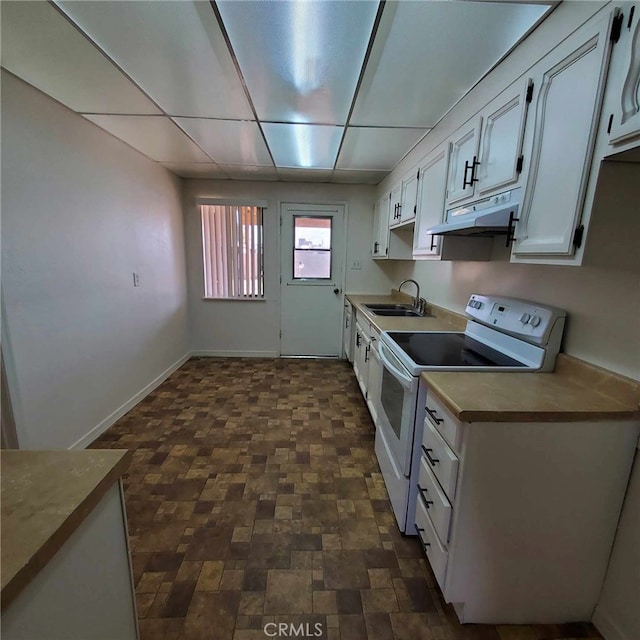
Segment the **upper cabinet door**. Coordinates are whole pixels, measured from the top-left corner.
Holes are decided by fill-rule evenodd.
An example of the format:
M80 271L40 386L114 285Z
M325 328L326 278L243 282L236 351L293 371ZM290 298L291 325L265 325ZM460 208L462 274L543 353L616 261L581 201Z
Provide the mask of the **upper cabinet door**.
M389 219L390 197L386 194L379 199L375 206L374 213L374 240L372 248L372 256L375 258L388 258L389 230Z
M580 237L579 227L591 165L596 132L599 120L609 48L608 33L611 20L609 15L603 20L587 23L537 64L532 71L534 83L534 116L530 152L524 150L530 158L524 198L519 215L512 252L512 262L521 256L568 256L573 254Z
M447 168L449 159L450 145L447 143L434 151L425 161L420 170L417 216L414 231L413 256L439 256L441 236L435 236L426 233L426 230L440 223L443 218L445 202Z
M447 208L473 196L477 180L476 176L478 165L478 150L482 121L481 116L470 121L460 128L456 134L451 140L451 153L449 163L447 194Z
M616 111L610 115L609 143L614 144L624 143L635 137L640 135L640 2L626 3L621 7L614 21L615 34L619 33L618 39L613 48L609 78L608 82L613 85L616 97Z
M419 173L418 169L414 169L402 180L402 190L400 212L400 217L397 223L402 224L415 219L417 208L417 202L419 178Z
M477 182L475 186L476 194L480 197L493 191L505 188L517 182L522 169L523 157L521 157L527 109L533 93L533 82L529 80L525 83L519 84L513 90L504 93L491 103L483 111L484 118L481 147L476 174Z

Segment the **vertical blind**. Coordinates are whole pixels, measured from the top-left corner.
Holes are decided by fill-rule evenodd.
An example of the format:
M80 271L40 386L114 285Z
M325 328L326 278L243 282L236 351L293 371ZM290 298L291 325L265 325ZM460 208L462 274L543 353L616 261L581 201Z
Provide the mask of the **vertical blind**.
M254 206L239 206L201 205L205 297L218 298L264 298L263 217L263 208Z

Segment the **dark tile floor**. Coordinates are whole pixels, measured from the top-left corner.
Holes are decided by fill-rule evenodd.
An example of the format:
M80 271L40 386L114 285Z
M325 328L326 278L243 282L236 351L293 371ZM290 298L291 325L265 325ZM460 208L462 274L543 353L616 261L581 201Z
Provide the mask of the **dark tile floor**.
M143 640L265 640L270 637L303 637L331 640L540 640L601 637L589 624L521 626L459 625L451 607L444 603L416 539L399 535L373 449L373 426L348 363L323 360L260 360L193 358L102 436L91 447L135 449L134 459L124 481L141 636Z

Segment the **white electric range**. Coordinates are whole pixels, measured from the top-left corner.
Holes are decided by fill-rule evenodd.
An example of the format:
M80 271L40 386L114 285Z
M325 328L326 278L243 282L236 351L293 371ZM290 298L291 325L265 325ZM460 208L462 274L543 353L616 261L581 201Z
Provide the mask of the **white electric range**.
M567 313L562 310L519 299L473 294L466 305L467 324L464 332L422 331L388 331L381 334L378 351L383 370L380 388L375 390L376 418L375 450L400 530L408 535L416 535L409 529L414 521L420 449L425 412L426 388L420 381L420 373L424 371L503 371L512 372L553 371L560 347Z

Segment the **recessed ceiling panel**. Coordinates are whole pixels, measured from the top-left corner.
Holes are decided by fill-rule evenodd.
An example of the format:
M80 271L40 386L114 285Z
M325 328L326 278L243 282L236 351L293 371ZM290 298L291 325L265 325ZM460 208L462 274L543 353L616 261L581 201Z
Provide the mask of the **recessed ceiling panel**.
M390 173L387 171L371 171L349 170L334 170L331 181L332 183L353 184L364 184L377 185Z
M190 118L174 118L180 127L214 160L219 163L228 164L242 164L274 166L256 122Z
M105 113L160 114L160 110L101 53L63 16L47 2L3 1L2 6L2 66L17 76L75 111L84 112Z
M216 179L226 179L227 177L222 171L219 166L213 163L162 163L162 165L170 171L181 177L187 178Z
M362 126L413 126L432 127L550 8L544 5L515 2L386 2L383 14L360 89L350 124Z
M278 169L278 176L281 181L288 182L312 182L327 183L331 181L332 174L332 170L302 169Z
M334 165L344 127L317 125L267 123L263 123L263 129L277 167L302 168L332 169Z
M277 1L279 2L219 0L217 4L258 115L261 120L309 123L345 124L377 12L378 2L367 0L352 2L337 0Z
M58 5L145 91L170 115L185 116L251 119L252 114L227 46L209 2L180 1L126 2L109 1L93 2L59 1Z
M348 127L336 168L343 169L378 171L390 171L407 152L427 133L429 129L373 128L360 128Z
M167 117L161 116L126 116L104 115L85 115L85 117L150 158L159 162L176 163L208 162L212 161Z
M276 181L278 178L275 167L242 165L222 165L221 168L228 177L235 180Z

